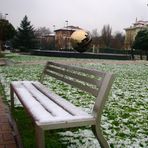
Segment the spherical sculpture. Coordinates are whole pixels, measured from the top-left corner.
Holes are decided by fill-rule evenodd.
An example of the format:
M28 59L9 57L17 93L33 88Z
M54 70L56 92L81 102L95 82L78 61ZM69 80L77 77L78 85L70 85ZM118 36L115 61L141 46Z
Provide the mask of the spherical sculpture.
M89 33L83 30L75 30L77 31L73 32L70 38L71 44L74 49L79 52L85 52L87 49L91 41L91 37Z

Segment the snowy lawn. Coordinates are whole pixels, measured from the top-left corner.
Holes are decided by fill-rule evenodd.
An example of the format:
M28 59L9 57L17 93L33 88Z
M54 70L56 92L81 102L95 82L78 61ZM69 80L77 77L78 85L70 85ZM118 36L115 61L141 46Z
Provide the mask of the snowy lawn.
M148 64L128 64L124 65L112 64L100 64L96 59L94 64L93 62L83 64L83 62L76 65L84 67L91 68L104 71L112 72L116 74L116 79L114 83L103 113L102 120L102 126L104 134L111 146L116 148L120 147L124 147L128 148L135 147L135 148L144 147L144 148L148 147ZM0 79L4 86L8 102L10 101L9 96L9 85L11 81L18 80L38 80L39 76L43 69L43 65L35 64L37 65L16 65L4 67L0 67ZM55 137L50 132L50 137L55 138L55 141L60 138L61 147L76 148L98 148L99 144L92 133L89 127L88 128L71 131L59 131ZM54 79L49 79L44 83L60 95L64 97L76 105L84 108L87 112L91 112L92 107L94 98L91 98L88 94L84 94L77 90L73 89L68 86L55 81ZM60 58L39 57L23 56L18 56L8 56L13 60L18 62L22 61L41 60L45 61L48 60L54 60L52 61L60 60ZM55 147L59 147L58 143L54 142L53 141L48 143L48 147L51 147L50 144L53 143ZM48 85L49 80L52 85ZM62 61L64 60L62 57Z

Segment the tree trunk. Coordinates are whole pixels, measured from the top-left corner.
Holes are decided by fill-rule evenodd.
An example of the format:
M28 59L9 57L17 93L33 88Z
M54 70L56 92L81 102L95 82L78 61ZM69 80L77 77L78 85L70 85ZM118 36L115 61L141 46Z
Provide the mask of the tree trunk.
M141 50L140 55L140 60L143 60L143 54Z
M4 57L4 54L2 52L4 48L3 47L3 41L0 40L0 58Z
M0 39L0 54L2 51L2 45L3 43Z
M131 57L133 61L134 59L134 52L132 47L131 49Z

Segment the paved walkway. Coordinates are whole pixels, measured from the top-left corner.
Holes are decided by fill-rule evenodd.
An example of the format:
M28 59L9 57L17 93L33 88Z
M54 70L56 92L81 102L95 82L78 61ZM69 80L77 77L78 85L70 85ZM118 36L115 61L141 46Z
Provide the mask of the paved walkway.
M15 133L12 127L12 123L11 125L9 114L8 109L3 102L0 96L0 148L18 148L17 143L16 145Z

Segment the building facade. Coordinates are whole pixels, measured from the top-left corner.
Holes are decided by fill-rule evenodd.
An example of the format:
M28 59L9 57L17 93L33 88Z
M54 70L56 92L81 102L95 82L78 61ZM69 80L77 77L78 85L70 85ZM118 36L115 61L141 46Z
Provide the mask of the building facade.
M55 49L55 34L47 34L40 37L40 44L42 49Z
M135 20L137 21L131 26L127 28L125 28L126 35L125 36L125 44L124 42L125 49L130 50L133 43L137 34L141 29L148 28L148 21L144 21L140 20L139 21Z
M68 49L72 49L71 42L70 41L70 37L73 32L79 29L81 29L81 28L73 26L69 26L55 30L55 45L56 49L61 50Z

